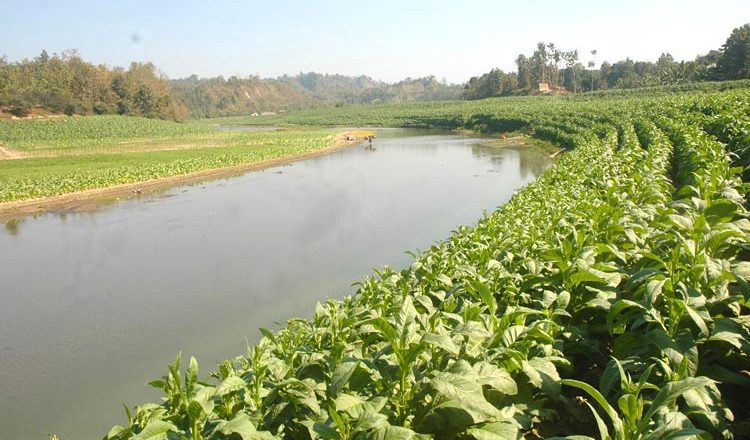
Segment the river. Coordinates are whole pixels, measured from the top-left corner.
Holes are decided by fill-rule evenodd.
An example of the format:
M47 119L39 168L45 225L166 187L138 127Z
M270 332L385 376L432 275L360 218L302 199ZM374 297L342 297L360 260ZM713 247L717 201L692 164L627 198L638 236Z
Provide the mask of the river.
M458 226L474 224L482 215L508 200L514 191L534 180L551 162L547 154L533 147L486 147L478 137L381 129L372 147L365 143L321 157L230 178L176 188L160 193L105 206L93 212L44 215L8 223L0 234L0 439L45 439L48 432L70 440L101 438L113 424L125 424L123 406L158 400L159 393L143 384L162 375L177 352L198 357L203 376L221 360L245 353L245 336L251 343L260 339L259 326L272 328L289 317L310 316L316 302L353 293L352 284L381 266L402 267L411 262L405 251L425 248L446 237Z

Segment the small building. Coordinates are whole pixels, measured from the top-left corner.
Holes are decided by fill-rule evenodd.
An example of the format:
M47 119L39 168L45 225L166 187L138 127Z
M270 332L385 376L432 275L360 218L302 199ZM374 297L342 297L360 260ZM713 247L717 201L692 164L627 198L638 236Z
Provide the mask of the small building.
M538 84L539 90L539 92L549 92L550 90L550 88L549 83L540 83Z

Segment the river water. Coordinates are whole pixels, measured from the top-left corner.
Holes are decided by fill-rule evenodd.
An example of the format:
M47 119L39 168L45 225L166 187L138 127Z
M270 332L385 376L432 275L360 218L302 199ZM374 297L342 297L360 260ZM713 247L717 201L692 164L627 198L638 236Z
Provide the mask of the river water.
M221 360L244 353L246 337L251 343L259 339L258 327L272 327L288 318L309 316L318 301L355 292L351 285L380 266L403 267L411 262L405 251L425 248L446 237L460 224L474 224L482 215L508 200L515 190L534 180L551 162L545 153L530 147L483 147L484 138L383 129L371 147L365 143L321 157L231 178L172 189L160 194L126 201L86 213L50 214L6 224L0 231L0 439L45 439L48 432L70 440L101 438L113 424L126 423L121 403L131 406L161 397L144 383L161 376L177 353L198 358L203 376Z

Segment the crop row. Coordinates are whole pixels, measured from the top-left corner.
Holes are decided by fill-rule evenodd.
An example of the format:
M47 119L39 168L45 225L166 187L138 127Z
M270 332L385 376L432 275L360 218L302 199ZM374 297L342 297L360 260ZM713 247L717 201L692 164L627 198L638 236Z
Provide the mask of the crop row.
M473 227L460 227L451 238L416 256L411 266L397 272L387 267L361 282L355 295L317 305L312 319L292 319L276 333L263 329L264 338L245 355L222 363L206 380L200 380L197 361L191 358L184 375L178 358L164 377L150 383L164 392L163 403L142 405L129 412L126 425L113 427L106 439L189 438L416 439L421 438L502 439L555 437L616 439L725 438L748 436L750 393L750 271L748 239L750 232L742 173L746 161L749 91L739 90L717 94L695 94L655 99L605 100L587 103L556 101L546 107L533 100L423 104L402 107L358 108L339 120L331 111L308 115L306 121L348 124L379 121L394 125L409 123L494 130L509 126L564 144L571 149L547 172Z
M280 157L291 157L328 147L335 143L330 130L318 130L314 131L245 133L226 142L226 146L143 152L138 151L106 154L91 154L33 158L0 161L0 202L22 200L142 181L211 169L257 162Z
M129 140L148 138L169 138L211 134L215 132L208 126L196 124L187 124L148 118L116 116L94 116L90 117L63 117L50 119L0 120L0 143L18 150L29 151L52 148L59 149L68 149L86 145L113 144Z

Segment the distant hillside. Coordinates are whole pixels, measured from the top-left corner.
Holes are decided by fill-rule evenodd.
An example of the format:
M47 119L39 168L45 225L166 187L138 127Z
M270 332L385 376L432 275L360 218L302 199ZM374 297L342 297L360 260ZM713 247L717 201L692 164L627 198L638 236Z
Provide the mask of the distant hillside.
M82 59L74 49L50 56L45 50L36 58L9 63L5 57L0 57L0 118L36 116L55 114L114 114L172 119L199 118L221 116L249 115L253 113L274 112L365 103L439 100L460 98L462 86L445 84L432 77L405 80L392 84L362 76L354 77L313 73L304 73L272 79L263 79L253 75L245 78L231 77L200 78L195 75L183 79L169 80L151 63L132 63L127 69L93 64Z
M464 85L452 85L439 81L433 76L413 79L409 78L396 83L391 83L375 80L367 76L349 76L334 74L321 74L313 72L309 72L291 76L284 76L279 78L280 82L292 85L310 94L317 99L326 103L335 105L379 103L386 102L403 102L459 99Z
M171 81L173 98L187 108L191 116L195 118L240 115L245 115L269 111L292 110L320 107L323 103L308 94L292 85L275 80L263 79L253 76L245 78L230 77L228 80L221 77L202 79L194 75L188 78Z
M201 79L194 75L184 79L172 80L172 94L174 99L186 107L192 117L206 117L244 115L269 111L294 110L310 108L386 102L402 102L459 99L464 87L460 85L448 85L438 81L433 77L413 79L409 78L394 84L376 80L366 76L352 76L324 74L309 72L291 76L286 75L277 79L264 79L254 76L243 78L232 77L228 79L221 77Z

